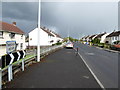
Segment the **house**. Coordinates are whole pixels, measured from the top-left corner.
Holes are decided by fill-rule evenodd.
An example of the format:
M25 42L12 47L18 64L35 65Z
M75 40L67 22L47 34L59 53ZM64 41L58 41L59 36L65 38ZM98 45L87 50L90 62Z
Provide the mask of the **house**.
M86 39L86 40L89 45L90 38L89 40L90 36L89 34L85 39Z
M64 41L63 40L61 36L56 33L51 31L52 34L54 35L53 40L54 41L53 44L60 42Z
M106 43L107 37L110 33L107 33L102 36L101 37L100 43Z
M40 46L48 46L52 45L52 41L53 43L52 38L55 36L49 32L50 31L43 29L45 28L41 28L40 31L40 35L39 33L40 37ZM38 28L36 28L30 32L29 33L29 46L37 46L38 44Z
M80 39L83 41L85 41L86 36L85 36Z
M89 39L90 35L86 36L85 35L82 39L84 44L89 44Z
M58 39L58 36L50 30L45 28L46 27L41 27L40 32L40 46L51 46L53 44L57 43L58 40L62 40L60 39L62 38ZM37 46L38 42L38 28L36 28L30 32L29 33L29 46Z
M92 37L92 41L93 40L99 35L97 33L96 35Z
M99 34L93 39L97 39L101 40L101 37L107 33L105 32L100 34Z
M108 44L114 44L115 41L120 41L120 31L113 31L113 32L109 34L106 38L107 38L106 41Z
M95 33L93 36L92 34L89 38L90 43L97 35Z
M0 56L4 55L5 53L6 55L6 41L15 41L17 46L16 45L16 50L24 50L26 48L25 41L25 34L21 29L16 26L16 22L14 22L11 24L9 24L5 22L0 21Z

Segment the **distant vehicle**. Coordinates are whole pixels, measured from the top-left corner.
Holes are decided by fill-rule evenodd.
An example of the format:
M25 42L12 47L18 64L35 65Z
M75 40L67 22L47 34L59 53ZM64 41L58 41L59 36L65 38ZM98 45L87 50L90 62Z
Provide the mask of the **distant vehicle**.
M67 48L73 48L74 46L72 42L67 42L65 46Z
M120 42L117 44L115 44L111 46L111 49L120 51Z

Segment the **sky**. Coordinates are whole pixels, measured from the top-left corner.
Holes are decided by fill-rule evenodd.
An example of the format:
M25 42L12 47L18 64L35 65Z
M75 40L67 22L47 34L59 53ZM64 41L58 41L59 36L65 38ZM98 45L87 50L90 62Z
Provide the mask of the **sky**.
M118 29L118 3L116 2L42 2L41 5L41 26L44 26L58 33L63 37L67 37L68 35L74 38L79 38L86 35L98 34L104 32L111 32L115 29ZM15 21L17 22L17 26L25 32L26 34L32 30L37 27L38 8L38 2L2 2L2 21L6 22L11 23Z

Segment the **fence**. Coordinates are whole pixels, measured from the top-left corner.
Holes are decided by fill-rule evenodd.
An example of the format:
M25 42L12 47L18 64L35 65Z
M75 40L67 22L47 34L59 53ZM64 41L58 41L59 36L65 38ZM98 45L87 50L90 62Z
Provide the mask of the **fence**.
M25 65L29 62L33 61L33 59L36 63L37 59L36 61L37 54L37 50L35 49L30 49L32 50L19 51L6 55L1 57L0 59L1 59L0 61L3 61L1 62L2 64L0 70L0 89L2 89L2 85L4 81L5 82L4 80L8 79L8 81L14 80L13 79L13 77L14 73L13 75L14 70L18 69L18 67L21 71L21 68L23 72L25 68ZM61 49L60 48L64 47L65 44L63 44L61 45L54 46L43 48L41 48L40 52L40 56L42 57L49 54L50 53L57 50L57 49ZM3 79L2 77L4 76L7 75L7 78Z

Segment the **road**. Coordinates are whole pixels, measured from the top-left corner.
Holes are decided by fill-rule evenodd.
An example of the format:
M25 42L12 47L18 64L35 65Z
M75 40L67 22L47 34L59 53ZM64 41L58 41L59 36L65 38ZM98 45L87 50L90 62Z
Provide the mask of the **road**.
M76 46L79 47L79 52L80 54L84 59L88 65L92 70L97 77L106 89L107 88L118 88L118 53L109 52L102 49L99 49L95 47L93 47L79 43L75 43L75 48Z
M100 88L98 89L102 90L90 72L82 60L79 56L76 56L75 51L74 49L66 49L64 48L60 50L47 56L46 58L42 59L43 60L39 63L34 64L26 68L24 72L19 72L19 73L15 75L14 80L3 86L3 88Z

